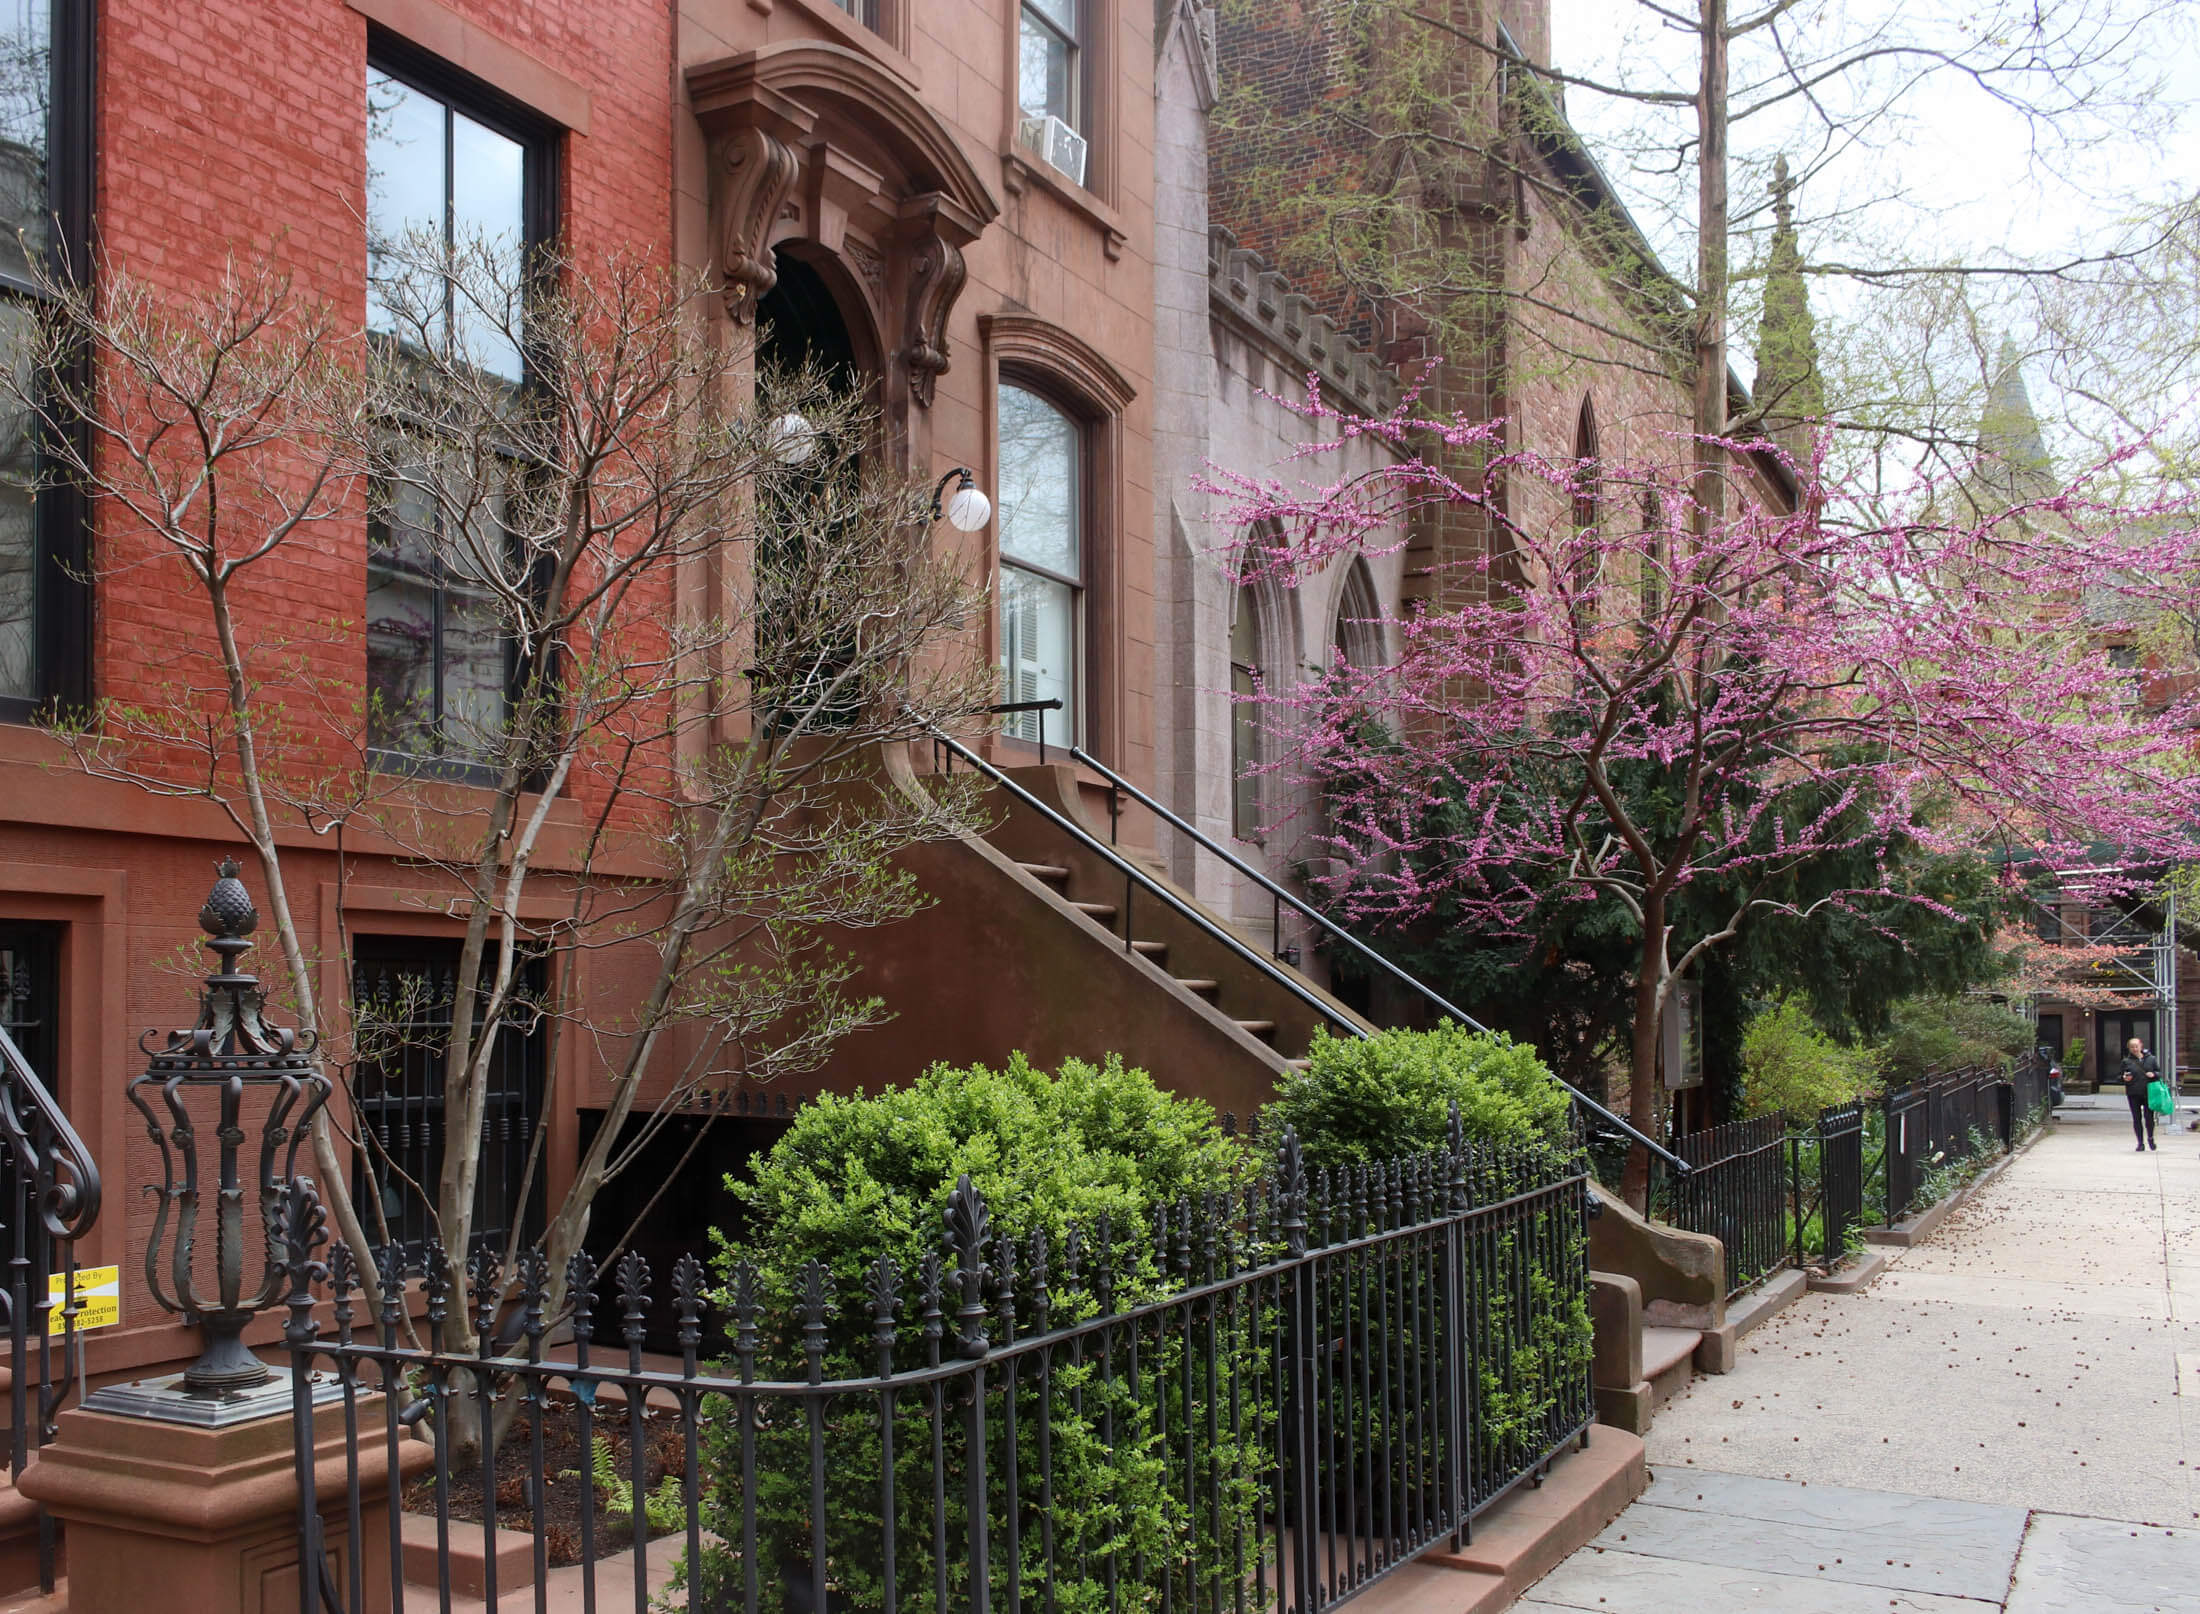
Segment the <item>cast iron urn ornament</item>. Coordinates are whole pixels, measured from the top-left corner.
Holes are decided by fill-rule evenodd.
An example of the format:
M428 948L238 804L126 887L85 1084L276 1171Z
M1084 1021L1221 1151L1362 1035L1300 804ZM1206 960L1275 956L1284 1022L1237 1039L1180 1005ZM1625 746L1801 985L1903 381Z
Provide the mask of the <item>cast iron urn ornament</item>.
M313 1036L265 1024L260 982L239 967L258 917L233 859L224 859L199 918L219 963L206 982L197 1026L168 1034L165 1047L151 1048L155 1030L140 1039L150 1065L127 1089L161 1155L164 1182L144 1261L148 1290L159 1304L202 1329L206 1347L183 1375L184 1390L217 1395L249 1389L274 1376L243 1344L241 1333L256 1314L281 1305L286 1285L280 1208L314 1115L330 1096L330 1083L312 1065ZM201 1126L209 1124L217 1147L213 1213L216 1259L212 1294L201 1290L194 1259L204 1195ZM258 1281L245 1291L246 1191L239 1165L257 1115L255 1210L265 1250ZM167 1279L162 1274L163 1242L169 1246Z

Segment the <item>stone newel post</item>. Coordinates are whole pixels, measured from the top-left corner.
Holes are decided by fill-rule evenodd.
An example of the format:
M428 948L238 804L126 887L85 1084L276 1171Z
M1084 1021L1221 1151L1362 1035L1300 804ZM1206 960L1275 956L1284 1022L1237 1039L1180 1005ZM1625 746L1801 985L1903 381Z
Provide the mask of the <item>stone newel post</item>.
M311 1042L265 1023L260 983L239 966L258 919L233 861L225 860L200 919L220 963L207 981L196 1025L170 1035L129 1089L163 1161L143 1273L148 1294L201 1329L205 1348L185 1370L101 1388L59 1419L58 1438L18 1481L22 1493L46 1504L64 1529L72 1614L138 1614L161 1609L286 1614L300 1605L298 1448L291 1374L256 1357L244 1337L257 1315L281 1307L287 1287L278 1208L314 1113L327 1098L330 1084L311 1063ZM332 1380L296 1387L296 1404L313 1417L316 1500L330 1514L345 1510L351 1472L339 1387ZM367 1442L356 1460L366 1542L388 1540L390 1474L383 1442ZM388 1555L367 1552L362 1566L368 1610L389 1606ZM358 1426L380 1427L380 1397L357 1397ZM213 1246L210 1275L197 1238L210 1207Z

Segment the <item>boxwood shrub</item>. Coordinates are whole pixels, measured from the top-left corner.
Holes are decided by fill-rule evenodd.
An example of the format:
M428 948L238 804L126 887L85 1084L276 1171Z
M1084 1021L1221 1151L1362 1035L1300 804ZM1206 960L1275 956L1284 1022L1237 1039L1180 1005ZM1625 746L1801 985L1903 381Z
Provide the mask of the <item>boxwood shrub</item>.
M1293 1127L1310 1166L1345 1175L1374 1164L1446 1149L1453 1104L1476 1162L1470 1181L1477 1199L1486 1202L1530 1189L1584 1167L1570 1119L1570 1096L1531 1047L1501 1034L1471 1033L1447 1020L1428 1032L1396 1029L1349 1041L1317 1033L1304 1066L1284 1081L1264 1114L1263 1131L1272 1138ZM1586 1232L1568 1205L1509 1222L1483 1253L1480 1290L1473 1308L1478 1370L1476 1467L1483 1474L1508 1475L1541 1456L1551 1429L1576 1404L1594 1352L1584 1271ZM1380 1306L1366 1325L1377 1348L1389 1314Z
M1264 1125L1275 1136L1286 1125L1295 1128L1310 1167L1354 1165L1438 1151L1448 1147L1448 1106L1458 1104L1468 1142L1482 1147L1567 1146L1570 1097L1531 1047L1501 1034L1471 1033L1447 1020L1431 1031L1389 1029L1365 1038L1340 1039L1318 1029L1304 1064L1279 1084L1276 1098L1264 1113Z
M804 1108L747 1182L728 1182L751 1214L741 1241L716 1238L720 1310L731 1311L736 1269L752 1267L760 1312L758 1379L803 1379L807 1370L797 1311L813 1259L830 1274L823 1378L866 1379L880 1363L867 1278L883 1257L901 1276L894 1365L905 1372L925 1364L919 1274L927 1255L942 1259L943 1212L963 1175L984 1195L995 1233L1018 1243L1019 1291L1029 1299L1028 1240L1043 1232L1052 1255L1050 1326L1062 1327L1099 1311L1091 1256L1075 1277L1063 1270L1063 1241L1074 1226L1089 1242L1105 1219L1113 1231L1113 1307L1119 1311L1175 1286L1154 1258L1154 1213L1250 1186L1259 1163L1201 1101L1172 1095L1115 1058L1042 1072L1018 1056L1004 1069L935 1067L909 1087L819 1100ZM1262 1430L1185 1419L1184 1328L1127 1325L1112 1336L1113 1377L1099 1372L1099 1343L1049 1362L1051 1505L1041 1517L1037 1368L1027 1364L1017 1390L1019 1495L1005 1494L1003 1369L989 1369L991 1600L1007 1607L1006 1525L1013 1508L1021 1532L1024 1605L1048 1601L1042 1554L1050 1525L1055 1567L1051 1606L1094 1613L1159 1603L1162 1577L1231 1600L1233 1588L1214 1583L1238 1530L1251 1537L1268 1447ZM896 1589L903 1604L931 1601L940 1574L953 1604L970 1600L960 1380L941 1419L938 1473L927 1392L900 1391L895 1403ZM885 1607L880 1398L864 1393L827 1402L823 1418L827 1573L834 1609ZM760 1604L773 1611L809 1608L813 1530L809 1428L795 1402L764 1398L754 1431ZM705 1549L699 1605L738 1607L745 1573L731 1546L741 1540L741 1437L734 1407L713 1407L705 1437L705 1524L720 1545ZM1254 1307L1220 1333L1221 1372L1255 1383L1268 1354ZM1188 1460L1203 1478L1195 1507L1184 1496L1187 1433L1199 1446ZM942 1275L948 1358L960 1294ZM1135 1391L1122 1366L1134 1331L1139 1364ZM944 1516L934 1518L935 1484L944 1492ZM943 1526L946 1552L934 1556L935 1528Z

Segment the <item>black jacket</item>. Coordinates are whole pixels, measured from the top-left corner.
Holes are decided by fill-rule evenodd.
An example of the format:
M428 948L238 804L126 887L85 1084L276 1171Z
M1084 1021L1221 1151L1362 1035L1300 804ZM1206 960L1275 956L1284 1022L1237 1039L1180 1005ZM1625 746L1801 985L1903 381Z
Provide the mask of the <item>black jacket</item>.
M2120 1067L2120 1077L2131 1089L2143 1093L2146 1083L2160 1078L2161 1070L2158 1058L2149 1051L2135 1059L2128 1054L2123 1056Z

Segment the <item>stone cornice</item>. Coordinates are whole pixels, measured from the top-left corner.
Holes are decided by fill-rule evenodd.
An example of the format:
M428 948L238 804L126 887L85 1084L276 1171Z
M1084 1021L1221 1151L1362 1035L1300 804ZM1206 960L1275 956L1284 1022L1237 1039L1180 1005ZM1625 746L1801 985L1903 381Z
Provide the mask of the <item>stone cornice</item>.
M1388 413L1399 394L1396 376L1364 347L1348 337L1303 294L1291 291L1287 278L1255 252L1238 247L1231 231L1216 225L1209 232L1210 308L1269 349L1280 363L1298 373L1318 375L1329 403L1371 415Z

